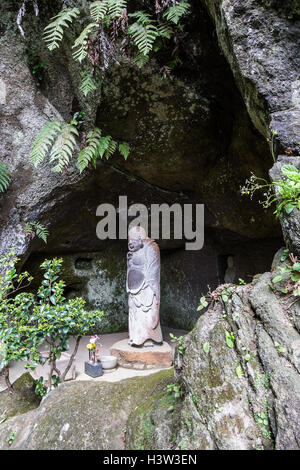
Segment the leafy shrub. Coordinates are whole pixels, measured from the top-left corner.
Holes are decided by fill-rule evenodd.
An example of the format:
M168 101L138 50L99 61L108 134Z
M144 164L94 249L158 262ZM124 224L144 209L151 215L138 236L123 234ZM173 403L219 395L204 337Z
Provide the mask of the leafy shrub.
M16 268L18 260L12 251L0 259L0 338L2 349L2 372L9 388L13 390L9 377L9 364L12 360L17 361L27 361L25 368L34 369L40 364L48 363L50 367L48 378L44 384L40 379L38 386L38 391L43 393L45 386L49 390L64 380L71 367L77 352L81 337L86 334L105 313L98 311L86 311L85 302L82 298L67 300L64 296L64 282L59 277L63 259L46 260L40 267L44 272L44 278L36 295L24 292L17 293L30 284L32 277L26 272L18 274ZM60 358L61 354L69 349L69 339L75 332L75 346L66 369L62 372L57 369L56 361ZM41 354L40 347L46 344L48 349L46 356Z

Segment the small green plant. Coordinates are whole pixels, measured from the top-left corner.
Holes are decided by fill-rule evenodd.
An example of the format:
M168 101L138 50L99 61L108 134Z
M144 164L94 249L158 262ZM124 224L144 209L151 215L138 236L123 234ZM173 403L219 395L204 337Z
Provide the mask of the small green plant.
M203 345L203 350L205 354L209 354L210 348L210 344L209 342L205 342Z
M225 332L225 337L227 346L232 349L234 346L235 337L233 332L228 332L226 329Z
M7 438L6 441L9 445L10 446L12 445L17 435L17 431L14 430L14 432L13 430Z
M210 304L206 301L206 297L204 296L203 295L200 299L200 303L197 309L197 311L199 311L207 307Z
M167 385L167 392L170 396L171 395L173 403L168 407L167 412L171 412L174 411L175 407L176 401L182 398L183 394L183 392L180 384L176 384L172 383Z
M285 294L289 294L295 298L294 302L289 306L291 306L299 300L300 300L300 263L297 257L290 253L288 258L290 264L287 264L283 267L279 267L280 272L281 274L275 276L272 280L272 284L276 284L286 278L285 287L280 291Z
M186 344L184 342L184 338L183 336L177 337L171 333L170 332L171 342L177 342L177 349L180 355L183 356L185 352L186 348Z
M243 377L244 377L244 372L242 366L239 364L236 368L235 373L236 371L236 374L239 379Z
M38 222L28 222L25 226L25 232L31 235L32 236L36 236L43 240L45 244L46 242L47 244L47 239L49 235L49 232L46 227L42 224Z
M266 398L264 398L263 402L262 411L258 412L259 413L254 413L254 418L256 423L262 428L263 434L266 438L271 439L272 439L272 437L270 428L270 424L268 412L269 408Z
M255 388L256 390L261 386L262 386L267 390L271 389L270 388L270 377L269 373L264 373L260 374L258 371L256 374L256 379L254 383Z
M231 297L234 291L235 286L232 284L223 284L213 291L209 290L206 296L202 296L200 299L200 304L197 309L198 311L203 309L209 306L213 307L216 303L220 303L223 308L223 313L225 313L225 306L227 303L231 304Z
M280 345L277 341L274 341L274 345L278 351L279 352L282 354L286 352L286 348L285 348L281 346Z
M282 165L281 171L285 178L280 180L269 183L268 181L262 178L258 178L253 173L248 181L247 179L245 185L241 189L241 195L249 195L252 200L256 191L264 191L263 196L265 197L258 202L266 209L270 207L273 203L277 202L277 207L274 213L278 216L284 211L288 215L292 213L295 208L300 210L300 172L294 165Z
M167 385L167 391L168 393L173 395L175 399L181 398L183 394L182 389L181 391L181 386L177 384L172 383Z
M239 278L238 281L239 281L239 285L246 285L246 282L241 278Z

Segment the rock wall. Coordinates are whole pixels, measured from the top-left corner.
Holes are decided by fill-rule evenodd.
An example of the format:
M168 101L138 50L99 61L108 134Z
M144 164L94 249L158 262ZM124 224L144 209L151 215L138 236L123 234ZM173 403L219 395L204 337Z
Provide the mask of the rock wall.
M233 294L229 301L223 305L218 301L201 316L195 327L184 339L186 349L183 356L177 353L175 368L177 383L183 394L183 398L177 400L173 410L164 415L161 404L149 401L133 413L128 422L127 443L129 449L136 448L137 438L141 430L145 419L158 424L160 430L164 429L164 441L156 432L152 433L148 441L148 449L219 449L223 450L268 449L300 449L299 423L300 397L300 331L299 327L300 311L299 302L290 307L291 299L279 291L271 291L269 282L279 273L276 262L275 272L263 274L250 285L233 288ZM226 286L221 286L215 293L220 300L221 290ZM226 334L232 335L232 342L226 340Z

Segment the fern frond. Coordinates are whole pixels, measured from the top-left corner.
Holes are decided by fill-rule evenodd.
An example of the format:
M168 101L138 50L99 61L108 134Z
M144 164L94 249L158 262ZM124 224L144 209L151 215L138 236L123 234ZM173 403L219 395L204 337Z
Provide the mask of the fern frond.
M60 13L51 19L55 21L53 21L47 26L45 27L43 36L49 50L53 50L59 47L61 41L63 37L64 32L64 28L68 28L72 22L74 18L78 16L80 12L78 8L66 8L59 12Z
M170 39L173 33L173 30L171 26L167 23L162 23L157 27L158 36L163 37L169 39Z
M122 16L123 10L127 8L127 1L125 0L107 0L108 6L108 13L111 18L117 18L121 16Z
M126 161L130 153L130 146L127 142L123 142L119 144L118 149L120 153L124 158Z
M84 94L85 98L90 92L97 90L97 86L93 78L91 71L91 69L86 69L86 70L82 72L81 77L82 75L82 82L81 80L80 91Z
M108 4L107 0L100 0L93 2L90 6L90 13L92 18L95 22L99 22L104 19L105 16L107 12Z
M128 16L137 20L138 23L145 25L151 24L151 15L142 11L137 11L137 12L129 14Z
M166 20L171 22L177 25L181 17L189 10L190 6L187 2L182 2L177 5L167 8L163 14L163 16Z
M71 48L76 50L73 53L73 58L78 61L81 62L87 55L87 46L89 38L89 36L91 32L95 27L99 27L98 23L89 23L91 24L87 25L81 33L79 37L75 40L74 44Z
M99 154L98 149L99 141L101 138L101 130L97 127L88 133L86 141L87 141L87 146L80 151L78 155L77 166L81 172L91 163L95 165L95 162Z
M11 179L11 176L7 166L5 163L0 161L0 192L4 192L8 187L10 183Z
M76 136L79 136L78 131L74 124L73 125L72 120L70 124L66 123L63 124L61 132L52 148L50 155L50 162L56 164L53 168L53 172L61 172L65 166L67 166L73 154L77 144L76 140Z
M97 149L100 156L102 158L109 146L109 144L112 139L112 137L110 136L104 136L106 137L101 137L98 144L98 148Z
M31 152L30 157L35 167L42 163L45 158L57 135L62 129L63 123L56 121L49 121L45 126L35 140Z
M49 235L49 232L47 228L42 224L38 222L28 222L25 227L25 231L28 233L35 233L35 235L42 239L45 243L47 243L47 239Z
M141 53L139 53L133 60L134 63L140 68L142 68L149 60L149 56Z
M142 24L138 21L131 25L128 29L128 34L131 35L135 44L143 55L147 55L152 50L153 44L157 36L157 29L152 23L146 24Z
M116 151L117 147L117 142L112 139L109 142L108 146L105 152L105 155L106 159L110 159L108 158Z

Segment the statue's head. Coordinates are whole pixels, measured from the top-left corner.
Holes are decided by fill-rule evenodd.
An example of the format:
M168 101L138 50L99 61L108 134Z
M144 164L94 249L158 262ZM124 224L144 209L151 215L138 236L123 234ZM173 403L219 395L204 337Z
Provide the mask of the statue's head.
M144 245L144 241L145 241L147 237L146 232L142 227L138 226L134 226L129 230L128 235L128 247L130 251L136 251L143 247Z

